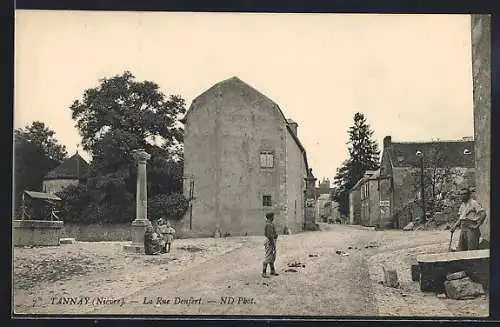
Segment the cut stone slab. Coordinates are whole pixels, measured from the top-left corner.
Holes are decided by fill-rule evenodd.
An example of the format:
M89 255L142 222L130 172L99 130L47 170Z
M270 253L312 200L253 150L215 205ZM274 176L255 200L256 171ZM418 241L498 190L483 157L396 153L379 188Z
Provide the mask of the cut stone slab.
M466 278L467 276L465 272L464 271L460 271L455 273L449 274L446 276L446 280L449 281L459 279Z
M417 261L420 268L420 290L427 292L433 292L440 293L444 292L444 284L447 275L460 271L464 271L469 278L473 281L481 284L487 288L489 287L489 263L490 259L489 250L475 250L473 251L468 251L448 252L436 254L425 254L417 256Z
M481 295L485 294L484 288L481 284L473 282L468 276L464 278L457 279L446 281L444 284L446 294L448 298L459 300L469 299L477 297Z
M411 267L411 277L412 281L419 281L420 279L420 266L417 264L412 264Z
M60 244L72 244L76 243L76 242L75 238L61 238L59 241Z
M396 270L387 270L384 268L383 267L384 277L384 285L395 288L397 288L399 287L399 283L398 276Z

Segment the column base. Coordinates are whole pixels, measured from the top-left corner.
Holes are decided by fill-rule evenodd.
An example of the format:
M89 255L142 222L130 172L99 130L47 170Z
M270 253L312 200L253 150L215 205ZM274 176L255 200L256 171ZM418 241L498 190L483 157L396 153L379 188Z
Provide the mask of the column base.
M127 244L123 248L125 252L134 253L139 253L144 254L144 235L146 227L151 225L150 221L145 219L137 220L137 219L132 222L132 240L131 244Z

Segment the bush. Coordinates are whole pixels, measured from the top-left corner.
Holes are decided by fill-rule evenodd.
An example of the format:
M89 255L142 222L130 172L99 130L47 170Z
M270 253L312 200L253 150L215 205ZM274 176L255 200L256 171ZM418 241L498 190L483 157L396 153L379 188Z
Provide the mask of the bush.
M162 217L173 220L178 220L182 218L187 211L189 207L189 201L181 194L174 194L166 195L168 194L159 194L153 197L148 200L148 218L153 221Z
M133 195L127 192L122 188L115 188L112 192L108 192L113 196L106 196L103 192L88 189L86 185L80 185L76 186L69 186L57 194L62 200L62 209L61 217L63 221L67 222L88 224L99 223L122 223L134 221L135 216L135 203Z

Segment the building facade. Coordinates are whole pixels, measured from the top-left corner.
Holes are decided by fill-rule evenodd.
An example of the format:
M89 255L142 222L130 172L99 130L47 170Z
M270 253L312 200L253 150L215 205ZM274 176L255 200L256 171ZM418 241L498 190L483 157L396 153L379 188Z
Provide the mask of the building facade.
M197 235L213 235L217 231L224 235L243 235L262 234L265 226L265 214L272 211L275 215L275 221L280 232L297 232L303 230L305 223L305 202L306 178L309 169L305 150L297 135L298 124L291 120L287 120L278 105L261 93L238 78L234 77L218 83L194 99L183 121L185 125L184 146L184 166L185 182L184 191L187 196L191 189L193 196L190 218L185 217L180 224L185 231L189 219L189 233Z
M403 228L414 218L423 214L412 212L422 206L414 203L421 201L421 157L424 168L424 176L425 202L428 208L435 199L456 198L456 191L463 187L475 187L474 141L469 138L451 141L415 142L393 142L390 136L385 136L384 141L384 146L382 155L379 181L380 215L378 226L384 228Z
M472 47L473 91L474 115L474 134L476 145L475 159L476 171L476 198L487 211L487 217L484 224L481 227L481 233L483 238L490 241L490 205L491 157L491 67L491 16L487 15L471 15Z
M380 200L379 193L379 183L378 178L380 174L380 170L375 171L366 171L364 176L361 181L360 186L361 215L361 225L366 226L376 226L380 218L380 208L379 204Z
M361 185L360 187L361 182L357 182L354 186L349 192L349 224L356 225L362 224L361 223Z
M65 160L57 167L45 176L43 182L43 192L47 193L54 194L63 190L69 186L78 184L86 181L87 174L89 169L89 164L77 152L72 156Z

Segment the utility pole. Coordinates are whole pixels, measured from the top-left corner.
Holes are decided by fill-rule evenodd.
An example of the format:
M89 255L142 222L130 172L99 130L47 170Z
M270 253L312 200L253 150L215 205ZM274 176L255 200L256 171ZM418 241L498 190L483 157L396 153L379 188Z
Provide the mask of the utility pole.
M420 180L421 196L422 216L422 223L426 223L426 218L425 199L425 194L424 175L424 171L423 154L421 151L417 151L416 154L419 157L420 161Z

